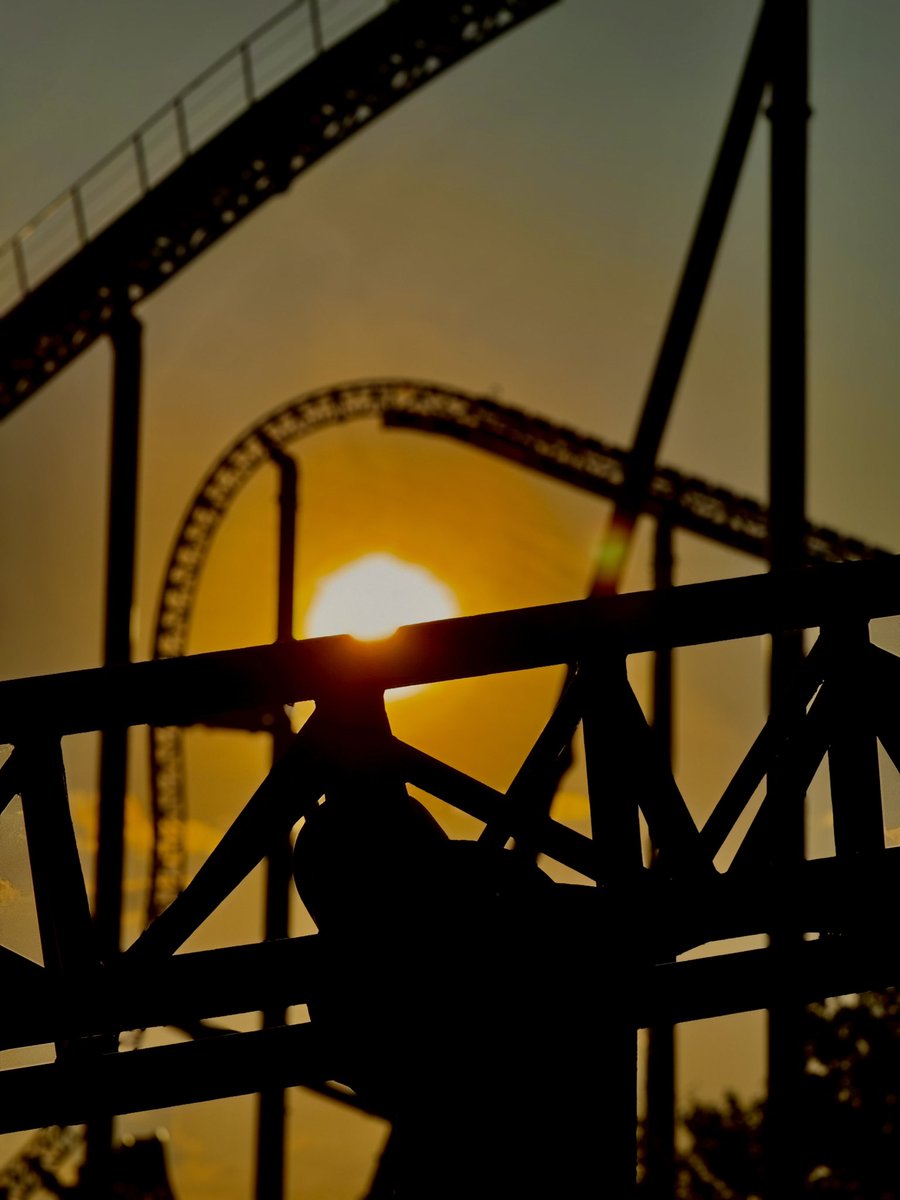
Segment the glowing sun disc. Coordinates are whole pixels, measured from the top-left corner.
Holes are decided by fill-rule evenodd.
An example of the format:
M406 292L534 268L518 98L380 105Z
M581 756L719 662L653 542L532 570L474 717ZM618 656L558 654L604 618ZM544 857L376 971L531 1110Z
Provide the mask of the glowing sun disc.
M458 616L458 606L452 591L425 568L403 561L388 553L371 553L337 570L320 582L314 593L305 622L305 636L314 637L343 633L361 640L377 640L390 636L400 626ZM413 694L418 687L391 690L391 697Z

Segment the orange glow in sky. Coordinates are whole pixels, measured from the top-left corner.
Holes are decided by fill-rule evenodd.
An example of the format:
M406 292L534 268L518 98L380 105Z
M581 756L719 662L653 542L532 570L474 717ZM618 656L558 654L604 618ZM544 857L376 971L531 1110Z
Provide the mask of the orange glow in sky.
M424 568L401 560L390 554L381 552L368 554L338 569L322 581L315 590L305 623L305 635L311 637L348 633L361 640L374 640L390 636L399 626L457 616L459 611L456 599L449 587Z
M443 381L627 447L634 432L680 268L756 18L758 6L701 0L576 3L558 4L444 73L331 153L134 311L145 326L139 556L135 578L135 658L148 657L161 568L201 465L287 399L353 379L394 376ZM611 541L594 557L610 504L457 441L365 421L320 431L290 449L302 462L296 634L385 638L399 625L579 598L622 551ZM811 519L900 550L896 320L900 305L896 114L900 105L900 3L813 5L810 240ZM0 244L16 230L286 0L162 0L156 6L46 0L5 6L2 124L6 187L0 190ZM110 348L105 338L3 423L0 524L6 586L0 588L2 678L99 667L102 642ZM767 495L766 123L759 121L660 457L662 463L759 498ZM393 735L502 791L522 764L559 696L561 669L437 683L389 711ZM675 773L700 826L766 719L767 689L755 639L678 650ZM272 465L266 465L222 523L197 596L189 653L262 644L274 638L277 548ZM253 1192L253 1099L242 1097L121 1118L119 1130L143 1135L163 1121L173 1132L175 1191L194 1200L243 1200ZM352 1200L366 1191L389 1129L381 1121L302 1089L292 1089L287 1144L288 1185L309 1200ZM270 769L270 738L203 726L188 734L189 870L196 870ZM677 1103L683 1109L733 1090L746 1101L765 1088L764 1018L760 1012L679 1026ZM19 800L0 816L0 920L5 944L40 962L41 946ZM64 739L66 769L80 851L92 876L97 754L93 734ZM135 773L126 834L126 941L140 931L152 799ZM259 940L261 871L196 933L195 950ZM677 533L679 585L761 570L738 550ZM585 832L589 829L582 744L553 814ZM825 770L815 778L806 814L816 857L834 852ZM622 590L649 586L653 528L643 519ZM76 235L72 205L28 240L49 267L64 225ZM900 784L892 772L885 791L885 822L900 827ZM649 712L649 656L634 656L632 682ZM440 809L452 837L477 837L474 819ZM0 1137L0 1168L25 1135ZM311 930L296 898L291 934ZM228 111L197 91L203 114Z

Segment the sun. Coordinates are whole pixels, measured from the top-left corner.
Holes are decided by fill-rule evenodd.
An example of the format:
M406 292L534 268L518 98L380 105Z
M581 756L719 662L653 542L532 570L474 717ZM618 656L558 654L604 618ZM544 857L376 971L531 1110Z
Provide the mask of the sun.
M320 582L315 591L305 621L305 636L313 637L344 633L366 641L389 637L399 626L458 616L458 604L451 589L423 567L403 561L388 553L371 553L338 569Z

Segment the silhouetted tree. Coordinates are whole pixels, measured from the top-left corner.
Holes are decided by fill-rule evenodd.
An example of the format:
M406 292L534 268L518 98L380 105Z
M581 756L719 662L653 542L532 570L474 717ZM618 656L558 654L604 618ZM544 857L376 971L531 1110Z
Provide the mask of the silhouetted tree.
M802 1104L796 1118L796 1135L803 1152L806 1182L803 1195L864 1200L896 1200L900 1195L900 996L893 990L810 1006L805 1019L806 1064ZM763 1147L764 1103L758 1102L745 1106L730 1094L722 1107L696 1106L682 1118L689 1144L680 1159L678 1197L687 1200L748 1200L763 1195Z

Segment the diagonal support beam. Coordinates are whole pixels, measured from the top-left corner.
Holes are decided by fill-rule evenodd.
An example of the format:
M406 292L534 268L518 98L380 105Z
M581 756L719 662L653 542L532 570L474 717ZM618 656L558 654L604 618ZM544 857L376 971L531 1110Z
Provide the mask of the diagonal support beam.
M632 758L634 786L638 789L638 804L647 822L651 840L659 858L659 867L665 874L696 873L702 877L713 873L712 860L705 851L695 824L656 736L649 725L631 686L626 682L621 698L623 724L627 734L627 741L617 752Z
M278 843L302 817L309 813L330 784L349 782L362 772L390 769L390 732L380 691L362 688L346 700L336 693L322 699L312 715L224 835L221 841L184 891L139 937L128 953L134 955L174 953Z
M802 716L792 724L780 710L771 714L701 830L701 841L712 860L719 853L772 764L774 757L786 738L799 726ZM804 714L809 703L822 681L830 659L829 638L820 636L800 666L786 711L792 714Z
M116 1115L257 1092L276 1081L283 1086L296 1086L329 1078L328 1055L318 1030L305 1024L251 1033L233 1034L185 1044L154 1048L121 1055L103 1055L91 1061L89 1068L78 1060L7 1071L0 1078L0 1132L13 1132L50 1124L66 1125L79 1124Z
M409 783L463 811L490 826L507 829L516 837L521 817L518 807L510 802L509 797L500 792L406 743L394 740L398 764ZM540 852L591 879L595 868L592 841L581 834L547 817L536 829L530 824L526 826L527 835L536 839Z
M645 398L627 467L624 487L600 553L593 590L598 593L616 592L626 563L632 533L652 480L655 462L688 354L736 190L768 78L770 54L771 3L764 4L755 29L658 355Z
M840 704L835 685L826 680L797 731L786 744L781 755L776 756L769 774L769 789L728 871L751 870L766 861L795 870L803 862L785 864L780 857L783 848L778 840L786 815L792 820L802 822L803 806L808 789L833 737ZM773 775L777 772L778 787L773 786Z
M568 747L580 720L580 695L577 675L573 674L567 683L551 716L509 787L506 796L508 804L516 808L519 833L516 839L517 849L528 852L535 835L529 832L530 826L542 824L546 821L558 782L560 756ZM482 843L498 848L504 846L512 831L507 826L492 822L487 824L479 838Z
M292 746L275 765L184 891L144 932L127 952L129 956L173 954L261 861L281 833L286 833L316 803L324 791L328 764L321 745L322 716L315 712L295 737Z
M23 811L44 965L54 971L65 971L75 978L96 965L96 948L86 890L71 817L61 745L54 737L19 744Z

